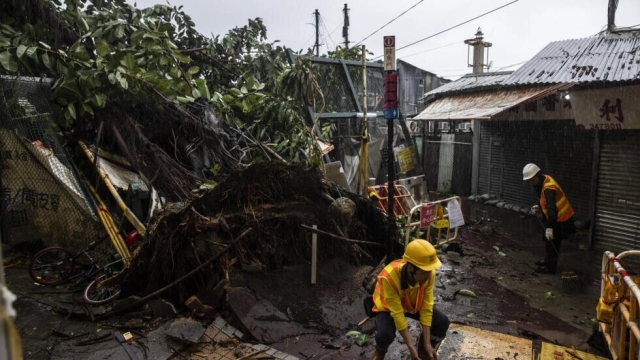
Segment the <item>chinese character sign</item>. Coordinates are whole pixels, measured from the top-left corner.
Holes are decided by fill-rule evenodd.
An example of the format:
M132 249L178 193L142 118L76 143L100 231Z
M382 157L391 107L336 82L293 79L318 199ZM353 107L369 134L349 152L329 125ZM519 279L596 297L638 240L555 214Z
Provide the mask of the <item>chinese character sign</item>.
M395 50L395 36L384 36L383 40L384 48L384 71L396 71Z
M421 209L420 216L420 227L422 228L427 227L436 220L436 209L435 205L431 204L427 204L429 205L423 205Z
M640 105L637 100L640 95L640 85L598 89L590 89L575 91L571 92L571 98L576 124L579 128L605 130L640 129Z

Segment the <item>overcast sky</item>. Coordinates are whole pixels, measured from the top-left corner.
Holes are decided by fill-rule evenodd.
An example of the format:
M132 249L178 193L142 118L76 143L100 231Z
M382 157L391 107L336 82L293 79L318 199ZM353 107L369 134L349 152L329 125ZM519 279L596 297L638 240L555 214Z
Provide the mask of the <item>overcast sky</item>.
M315 39L315 8L320 12L320 32L321 54L345 42L342 33L344 4L348 4L350 21L349 32L350 46L354 46L409 8L413 8L363 42L376 58L383 53L383 35L395 35L398 49L509 3L514 0L351 0L316 0L168 0L171 5L183 5L183 10L192 17L199 32L208 36L226 34L229 29L246 25L249 18L261 17L266 25L269 42L279 40L281 44L296 50L306 49L313 46ZM489 60L492 64L491 71L513 70L540 51L545 45L552 41L593 36L606 27L608 0L520 0L501 9L434 37L397 51L396 57L437 75L453 79L470 72L467 60L468 48L462 41L474 37L478 27L482 28L485 40L494 44L489 50ZM617 27L628 27L640 25L640 0L620 0L616 17ZM143 8L159 3L166 4L165 0L136 0L137 6Z

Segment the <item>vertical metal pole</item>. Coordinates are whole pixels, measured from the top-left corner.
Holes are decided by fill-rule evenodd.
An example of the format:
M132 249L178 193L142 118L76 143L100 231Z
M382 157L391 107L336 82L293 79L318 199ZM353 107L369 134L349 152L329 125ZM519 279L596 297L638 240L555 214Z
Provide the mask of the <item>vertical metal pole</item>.
M348 33L349 29L349 11L348 6L345 2L343 11L344 13L343 35L344 39L345 49L349 49L349 37Z
M393 245L392 240L395 236L395 228L394 199L395 185L394 187L395 175L395 169L393 149L394 129L394 119L390 118L387 119L388 133L388 142L387 146L388 154L388 211L389 223L388 234L386 244L386 261L389 263L394 260L393 251Z
M387 187L388 205L387 215L389 219L388 233L385 245L386 251L386 260L387 264L394 260L393 251L393 242L396 237L396 229L394 208L395 176L395 166L393 149L394 131L394 121L398 116L399 111L397 97L398 93L397 84L398 78L395 72L396 68L395 59L395 36L386 36L383 38L384 50L384 68L386 72L384 84L384 95L385 93L384 106L385 118L387 119L388 137L387 149L388 183Z
M317 8L314 13L315 15L315 32L316 38L315 43L316 55L318 58L319 54L319 45L320 47L319 40L319 12Z
M363 126L361 145L361 154L359 162L360 166L359 167L361 171L359 176L357 192L360 193L360 181L362 178L363 184L362 193L367 197L368 183L369 158L368 155L368 125L367 102L367 79L366 56L366 50L365 45L361 45L362 53L363 81L363 104L362 102L363 120L362 124Z
M316 283L317 269L317 233L313 231L312 238L312 251L311 272L311 284L315 285ZM313 229L317 229L317 225L313 225Z

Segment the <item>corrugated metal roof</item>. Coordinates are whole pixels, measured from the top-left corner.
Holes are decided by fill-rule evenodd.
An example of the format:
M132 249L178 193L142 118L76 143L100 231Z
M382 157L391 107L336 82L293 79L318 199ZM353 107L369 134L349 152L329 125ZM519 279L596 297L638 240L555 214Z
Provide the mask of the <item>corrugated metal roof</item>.
M638 80L640 79L640 35L636 33L626 33L621 35L614 34L610 35L559 41L550 43L535 56L503 81L503 85L541 84L564 83L578 83L602 81L612 82Z
M505 72L500 72L477 74L468 74L452 82L446 84L428 92L422 96L421 100L433 95L444 93L454 93L463 92L469 90L474 90L493 87L501 84L504 79L508 78L512 71L507 71Z
M489 119L495 115L500 113L520 104L534 100L567 88L571 86L566 84L560 84L556 85L538 86L519 89L506 89L448 96L437 99L418 115L413 118L413 120L460 120Z

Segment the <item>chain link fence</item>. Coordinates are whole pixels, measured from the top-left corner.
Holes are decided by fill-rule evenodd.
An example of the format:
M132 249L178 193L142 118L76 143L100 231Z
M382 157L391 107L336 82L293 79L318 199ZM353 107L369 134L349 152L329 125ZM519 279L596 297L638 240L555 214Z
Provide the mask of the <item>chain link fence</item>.
M84 187L58 135L52 119L50 80L38 78L17 78L1 77L0 82L0 163L2 190L2 242L12 246L18 246L27 251L33 253L46 246L60 246L72 250L80 250L103 234L102 227L94 210L94 206Z

